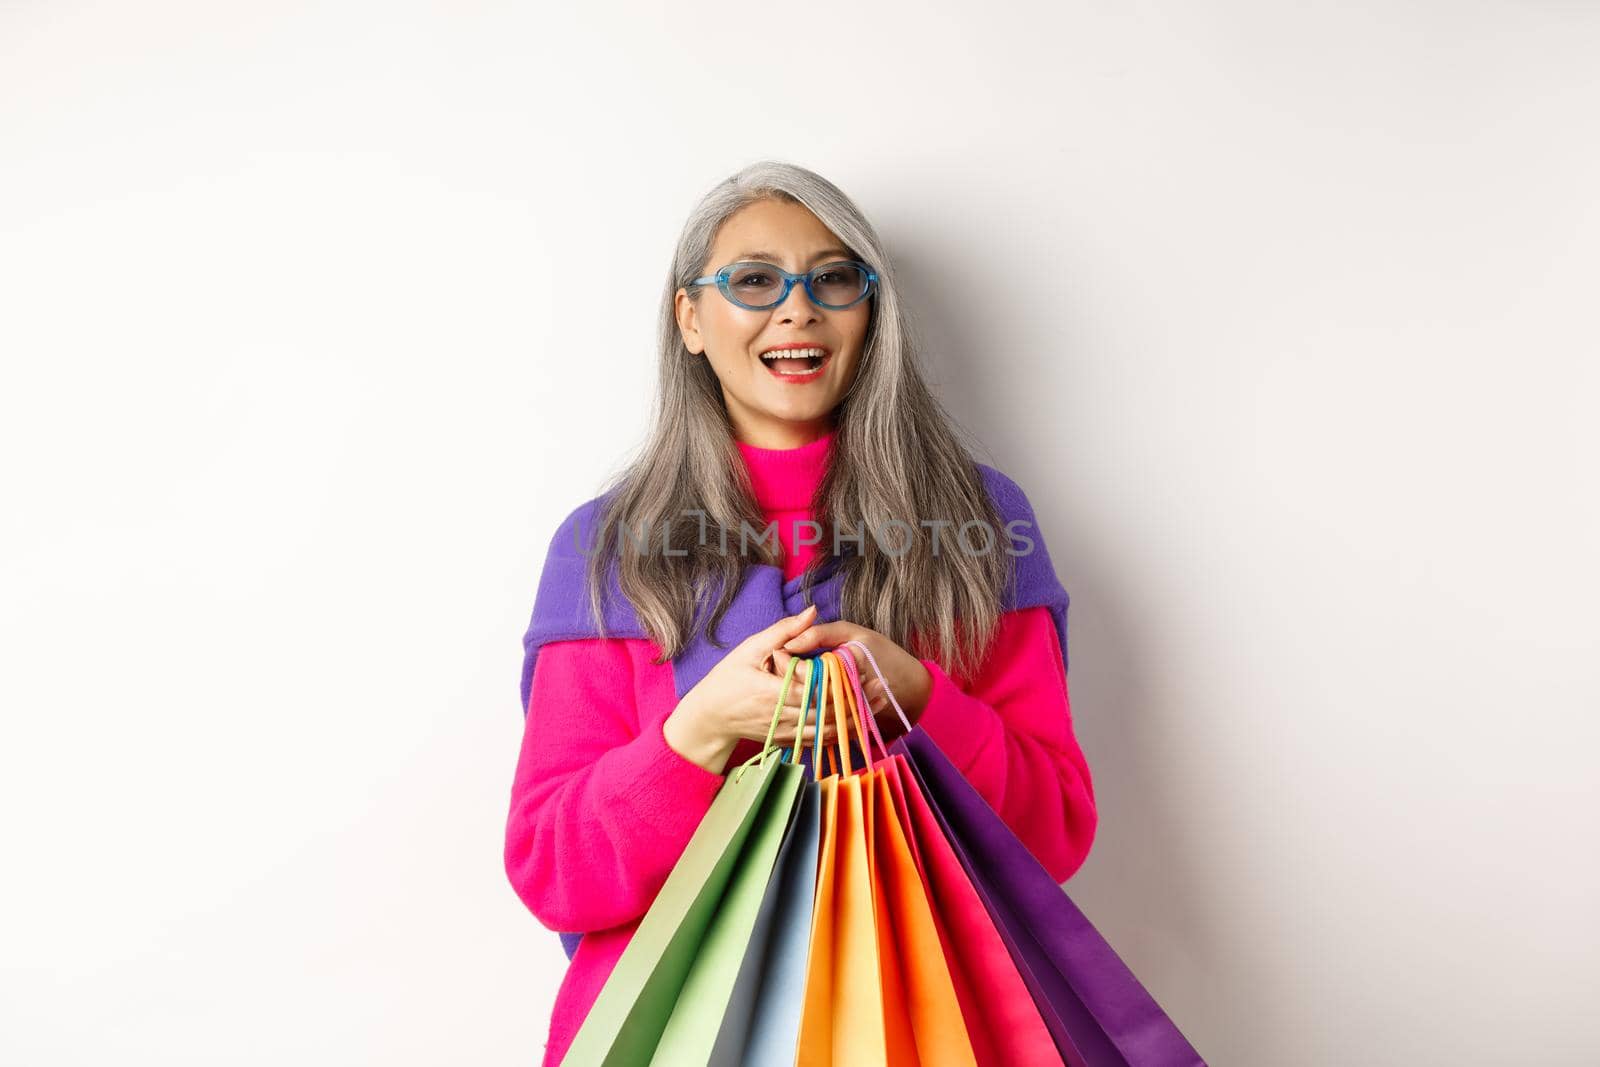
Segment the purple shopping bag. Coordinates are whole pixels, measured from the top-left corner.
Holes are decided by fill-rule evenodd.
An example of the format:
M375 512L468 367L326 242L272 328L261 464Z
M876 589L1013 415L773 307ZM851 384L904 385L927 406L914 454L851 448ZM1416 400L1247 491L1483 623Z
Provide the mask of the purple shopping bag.
M1105 940L1017 836L922 729L916 727L894 741L889 750L905 756L1033 996L1064 1059L1074 1067L1205 1067L1205 1062Z

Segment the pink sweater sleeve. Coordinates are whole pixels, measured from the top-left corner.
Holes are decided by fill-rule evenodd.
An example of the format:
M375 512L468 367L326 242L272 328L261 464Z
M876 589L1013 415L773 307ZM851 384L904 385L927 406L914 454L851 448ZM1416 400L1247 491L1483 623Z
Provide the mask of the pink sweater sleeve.
M654 645L642 639L609 638L551 642L542 648L536 662L525 729L512 788L504 855L506 872L516 892L536 918L554 931L581 932L610 928L636 920L646 912L723 783L724 778L686 759L667 744L661 727L676 704L670 666L650 663Z
M915 723L927 732L1058 882L1064 882L1083 864L1092 844L1098 821L1090 769L1073 732L1065 667L1055 626L1048 609L1040 606L1002 614L999 633L976 677L965 687L958 686L934 659L921 659L932 676L931 696Z

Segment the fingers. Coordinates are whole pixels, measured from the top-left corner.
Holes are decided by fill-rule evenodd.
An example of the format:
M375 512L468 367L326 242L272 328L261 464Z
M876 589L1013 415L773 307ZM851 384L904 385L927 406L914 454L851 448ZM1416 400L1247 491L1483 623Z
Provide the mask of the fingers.
M820 659L814 656L797 656L776 648L771 654L772 669L771 673L781 680L788 671L790 660L801 660L796 666L791 685L796 689L802 689L806 683L808 670L816 673L812 683L814 687L822 682L822 665Z
M819 661L812 660L797 664L780 716L778 734L791 742L797 728L804 719L805 727L804 737L808 739L815 737L818 715L816 704L816 686L822 684L821 665ZM811 699L808 707L805 674L809 670L818 672L812 683ZM831 735L833 725L831 715L825 726L825 735ZM781 690L782 683L780 679L777 684ZM776 701L776 692L772 698Z
M795 733L791 725L789 729L782 729L774 736L774 747L792 747L795 743ZM807 746L814 746L820 743L816 741L817 733L817 727L813 723L809 723L801 734L801 744ZM835 734L832 725L823 727L821 746L828 746L834 743Z
M765 674L764 691L767 695L760 702L760 713L762 721L769 721L776 714L778 721L778 736L790 735L800 720L806 696L806 674L809 664L799 661L785 691L784 678L771 674ZM815 718L814 712L807 718ZM783 701L779 705L780 694Z
M789 652L804 653L820 648L836 646L849 639L845 623L837 622L816 624L795 634L789 635L789 639L781 643L782 649Z
M795 657L781 650L773 650L773 672L780 678L786 673L789 661ZM796 669L795 680L796 684L803 684L805 667L802 663Z
M798 614L785 617L746 638L741 646L754 657L753 661L758 667L770 660L774 651L812 624L819 607L812 603Z
M783 677L788 674L788 660L800 660L794 664L793 674L789 678L789 686L785 703L791 706L798 707L803 699L807 685L808 673L812 674L811 684L814 689L821 681L820 664L815 661L802 660L780 652L775 652L774 656L782 656L783 660L774 676L776 684L773 688L774 697L783 687Z

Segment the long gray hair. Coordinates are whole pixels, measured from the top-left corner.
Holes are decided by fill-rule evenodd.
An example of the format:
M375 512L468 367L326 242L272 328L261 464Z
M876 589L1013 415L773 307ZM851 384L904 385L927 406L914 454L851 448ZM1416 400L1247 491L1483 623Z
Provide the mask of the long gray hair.
M879 277L855 379L834 411L830 462L812 503L813 518L823 529L818 552L801 578L807 604L820 567L830 560L838 520L844 578L840 601L841 618L883 633L915 655L935 659L953 676L972 676L993 638L1012 561L1006 550L967 553L955 547L953 532L977 520L1001 537L1001 521L965 443L918 371L915 342L887 251L858 207L835 185L808 169L781 161L753 162L714 187L691 212L676 247L659 314L659 382L652 428L635 457L608 482L589 551L588 584L594 617L604 635L601 599L606 569L615 561L619 585L666 660L677 656L703 624L713 634L737 592L743 568L752 560L778 566L781 549L758 536L766 526L735 439L719 382L709 360L686 349L675 316L675 292L713 268L708 261L718 229L737 210L759 199L775 199L803 205ZM674 551L640 550L639 530L654 543L667 536ZM942 520L937 555L924 519ZM713 590L720 592L707 620L703 603ZM888 552L871 531L887 530ZM704 299L705 287L689 287L691 299Z

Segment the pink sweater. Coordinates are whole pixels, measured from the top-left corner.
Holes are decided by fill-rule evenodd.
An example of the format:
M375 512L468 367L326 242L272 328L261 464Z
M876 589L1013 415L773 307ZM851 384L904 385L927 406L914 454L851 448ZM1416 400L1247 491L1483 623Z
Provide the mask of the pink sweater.
M686 759L666 744L662 726L676 705L671 663L651 664L660 649L646 639L614 638L552 642L542 649L535 666L525 732L512 786L504 859L510 882L536 919L554 931L585 931L556 996L543 1065L558 1064L612 969L724 780ZM931 736L1058 881L1066 881L1084 862L1096 831L1097 816L1090 770L1073 732L1063 655L1048 608L1036 607L1005 613L989 657L972 680L958 684L933 659L921 659L933 678L930 698L915 723ZM824 475L832 434L795 449L762 449L740 442L757 500L768 520L777 520L787 579L797 575L822 545L795 547L796 538L815 536L807 526L795 531L793 521L809 518L812 493ZM734 768L760 749L758 741L739 743L725 766Z

